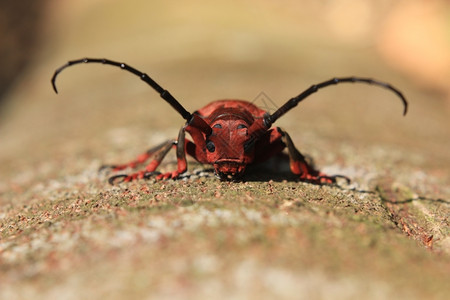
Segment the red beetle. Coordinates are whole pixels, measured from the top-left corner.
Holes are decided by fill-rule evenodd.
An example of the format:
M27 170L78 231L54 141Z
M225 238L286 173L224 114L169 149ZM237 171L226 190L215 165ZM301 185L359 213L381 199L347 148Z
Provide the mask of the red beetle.
M397 94L403 102L405 115L407 111L407 101L400 91L389 84L371 79L355 77L335 78L312 86L297 96L289 100L272 114L261 109L249 102L240 100L223 100L215 101L192 113L188 112L168 91L164 89L146 74L125 64L105 59L84 58L77 60L70 61L56 70L51 80L54 89L57 94L55 82L57 76L64 68L81 63L100 63L119 67L138 76L148 84L184 118L186 122L179 132L178 138L167 141L149 150L130 163L111 166L115 172L144 163L153 156L153 158L144 170L127 175L122 174L110 177L109 182L113 185L117 179L127 182L136 179L148 178L155 175L157 180L162 179L176 178L187 170L186 153L201 163L213 165L216 174L223 180L239 179L249 165L262 162L287 148L290 161L290 170L301 180L316 183L334 183L338 177L348 178L339 175L329 176L317 170L311 165L307 163L304 156L297 150L288 134L279 127L271 128L274 122L308 96L320 89L328 86L346 82L360 82L380 86L388 89ZM176 171L161 174L155 171L171 148L176 148L177 162L178 167ZM185 132L189 133L193 141L185 139Z

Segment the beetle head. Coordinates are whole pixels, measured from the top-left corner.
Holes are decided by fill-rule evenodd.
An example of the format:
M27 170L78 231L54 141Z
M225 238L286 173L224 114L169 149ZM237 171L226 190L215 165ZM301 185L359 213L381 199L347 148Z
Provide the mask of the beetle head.
M252 137L249 133L249 129L254 121L253 117L247 112L232 108L221 108L220 113L212 114L209 123L212 129L212 133L207 137L206 144L206 153L207 159L213 166L217 175L222 179L229 180L236 179L243 175L247 165L254 161L255 152L252 141Z

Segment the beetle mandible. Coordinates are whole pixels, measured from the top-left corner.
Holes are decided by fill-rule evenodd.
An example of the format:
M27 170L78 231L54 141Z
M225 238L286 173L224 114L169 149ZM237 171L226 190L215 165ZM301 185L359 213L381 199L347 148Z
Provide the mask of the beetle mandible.
M281 152L287 147L291 172L301 180L316 183L335 183L338 177L343 177L349 181L345 176L337 175L331 176L324 174L308 163L303 155L297 150L288 134L279 127L272 128L272 124L301 101L317 91L328 86L343 83L364 83L383 87L395 93L401 100L404 106L403 115L407 113L407 101L401 92L390 84L368 78L354 77L335 78L313 85L297 96L292 98L271 114L247 101L239 100L221 100L215 101L192 113L188 112L168 91L164 89L146 74L126 64L106 59L90 58L85 58L71 61L56 69L51 81L54 91L58 92L55 84L56 78L61 71L70 66L83 63L98 63L115 66L134 74L149 85L187 121L179 131L178 138L169 140L143 153L134 161L124 164L109 166L116 172L130 167L134 168L152 158L144 170L127 175L123 174L113 176L109 178L109 183L113 184L119 179L126 182L155 176L156 180L165 179L176 179L187 170L186 153L201 163L213 165L216 176L223 180L232 180L239 179L244 173L248 165L260 163ZM155 171L171 148L176 148L177 170L161 174ZM186 131L192 136L192 141L185 138Z

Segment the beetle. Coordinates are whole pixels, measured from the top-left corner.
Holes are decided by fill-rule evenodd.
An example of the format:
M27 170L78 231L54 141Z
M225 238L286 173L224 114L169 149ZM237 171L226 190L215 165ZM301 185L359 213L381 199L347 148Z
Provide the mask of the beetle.
M368 78L356 77L349 77L335 78L313 85L288 101L271 114L247 101L239 100L217 100L192 113L188 112L171 94L146 74L126 64L107 59L93 58L85 58L70 61L56 69L51 81L54 90L57 94L56 79L59 73L69 66L86 63L96 63L114 66L132 73L149 85L168 103L179 113L186 122L179 132L177 139L168 140L142 154L129 163L109 166L114 171L120 171L129 168L135 168L152 158L143 170L128 174L119 174L109 178L109 183L114 184L119 180L127 182L137 179L145 179L155 176L156 180L165 179L176 179L187 170L186 153L202 164L209 164L213 166L215 173L221 180L239 180L245 172L247 166L262 162L281 152L287 147L290 169L300 180L318 184L327 184L336 183L337 178L342 177L349 181L347 177L339 175L329 176L316 169L294 145L288 133L278 127L272 127L273 123L303 100L320 89L342 83L365 83L385 88L396 94L401 100L403 104L403 115L407 114L408 102L401 92L390 84ZM161 173L155 171L171 148L176 148L177 170L171 172ZM185 137L186 131L190 134L192 141Z

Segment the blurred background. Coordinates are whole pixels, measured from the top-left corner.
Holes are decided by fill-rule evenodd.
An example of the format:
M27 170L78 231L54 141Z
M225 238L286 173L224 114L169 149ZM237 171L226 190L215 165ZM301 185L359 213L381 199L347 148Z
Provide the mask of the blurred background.
M143 150L156 140L175 136L183 121L153 90L131 75L111 67L98 65L76 66L66 70L58 79L59 95L54 95L49 81L55 69L69 60L85 57L102 57L125 62L145 72L175 96L188 110L193 111L213 100L227 98L254 100L262 91L278 106L313 84L333 77L354 75L375 78L389 82L403 91L410 102L410 113L403 119L401 102L388 91L362 85L344 85L323 90L281 119L278 125L285 127L307 149L320 146L321 139L335 141L331 146L388 144L432 158L425 165L430 168L449 165L450 129L450 2L442 0L373 0L305 1L235 0L216 2L201 0L186 1L100 0L38 0L24 2L1 1L0 6L0 49L2 64L0 71L0 160L1 176L32 168L44 171L43 161L51 160L62 164L65 160L103 158L119 159ZM320 154L335 151L331 149L320 149Z

